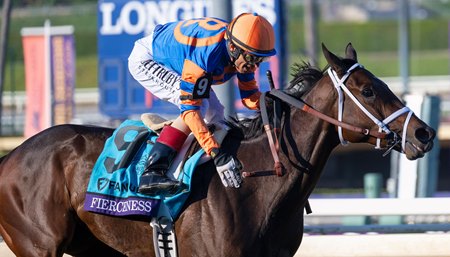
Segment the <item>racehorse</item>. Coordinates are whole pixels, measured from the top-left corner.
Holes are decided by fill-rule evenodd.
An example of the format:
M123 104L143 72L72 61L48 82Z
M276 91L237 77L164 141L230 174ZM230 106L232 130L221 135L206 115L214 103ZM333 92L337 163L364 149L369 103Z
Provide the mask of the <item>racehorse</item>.
M278 136L279 158L285 169L284 176L258 176L246 178L240 189L232 189L223 187L212 161L199 165L192 179L192 190L182 213L175 223L179 257L203 256L207 257L224 256L294 256L302 240L304 208L311 193L331 152L340 142L369 143L385 149L390 147L405 154L407 158L413 160L421 157L432 148L435 131L408 110L381 80L357 63L357 55L352 45L348 43L345 58L338 57L322 45L322 49L328 64L327 69L320 70L305 64L294 67L294 77L285 91L292 97L305 103L308 108L286 107ZM152 240L152 229L146 220L137 221L86 212L83 207L87 184L93 167L106 139L113 133L113 129L92 126L72 125L60 125L49 128L30 138L1 159L0 170L0 233L11 250L19 257L50 256L62 256L64 252L74 256L127 256L132 257L155 256ZM238 144L233 144L246 171L267 171L273 169L273 157L268 149L268 136L262 127L261 115L235 124L228 136L238 140ZM304 110L313 109L339 122L329 122ZM336 89L341 86L345 87L345 96Z

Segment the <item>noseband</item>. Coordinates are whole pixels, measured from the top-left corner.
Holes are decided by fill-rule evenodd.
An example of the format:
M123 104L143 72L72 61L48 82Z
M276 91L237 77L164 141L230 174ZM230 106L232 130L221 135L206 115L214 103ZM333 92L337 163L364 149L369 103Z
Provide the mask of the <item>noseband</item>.
M383 133L387 135L391 135L388 150L384 155L388 154L392 150L394 146L400 143L397 133L394 132L389 129L388 124L396 119L404 113L408 112L408 114L403 127L402 142L402 151L405 152L406 136L406 131L411 117L413 113L408 107L404 107L398 110L390 115L382 121L379 120L364 107L358 100L350 91L345 84L346 81L354 70L357 68L365 68L357 62L354 65L350 67L342 77L343 78L339 78L336 72L330 67L327 71L337 91L338 95L338 121L342 122L343 116L343 111L344 97L343 92L345 92L358 107L379 127L378 132ZM342 130L342 126L338 126L338 133L340 141L342 145L347 145L348 143L343 137ZM381 149L381 141L382 137L377 137L375 149Z

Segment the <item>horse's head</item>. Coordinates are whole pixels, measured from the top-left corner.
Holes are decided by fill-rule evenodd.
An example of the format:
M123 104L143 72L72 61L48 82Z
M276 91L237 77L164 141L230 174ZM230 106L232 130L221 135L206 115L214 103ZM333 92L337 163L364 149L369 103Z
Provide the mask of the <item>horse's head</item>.
M324 76L322 80L335 86L334 94L337 102L333 116L345 123L362 128L371 133L360 133L337 126L340 141L344 144L348 141L353 142L368 142L379 148L389 149L391 148L404 153L408 159L413 160L419 158L432 149L435 131L416 116L403 103L388 87L385 83L358 64L356 51L350 43L346 47L346 58L340 58L332 53L322 44L323 53L329 65L328 76Z

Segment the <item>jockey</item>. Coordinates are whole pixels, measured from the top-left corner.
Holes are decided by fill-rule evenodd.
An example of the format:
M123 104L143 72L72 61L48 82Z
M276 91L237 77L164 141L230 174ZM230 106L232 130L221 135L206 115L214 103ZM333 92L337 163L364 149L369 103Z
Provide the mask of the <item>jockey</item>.
M207 128L207 124L218 122L224 119L224 108L211 88L213 84L221 84L236 75L242 103L248 108L254 110L259 109L259 100L260 92L256 83L254 73L261 63L271 56L276 55L274 31L272 25L263 17L255 13L242 13L229 23L217 18L201 18L168 23L163 25L157 25L151 34L136 41L128 60L130 73L137 81L154 95L179 107L181 115L169 126L164 126L149 155L145 170L140 179L139 192L152 195L164 192L176 192L179 182L169 178L165 175L175 156L182 146L188 134L192 132L206 153L212 157L224 186L238 188L242 181L240 173L242 166L237 158L221 150L220 146Z

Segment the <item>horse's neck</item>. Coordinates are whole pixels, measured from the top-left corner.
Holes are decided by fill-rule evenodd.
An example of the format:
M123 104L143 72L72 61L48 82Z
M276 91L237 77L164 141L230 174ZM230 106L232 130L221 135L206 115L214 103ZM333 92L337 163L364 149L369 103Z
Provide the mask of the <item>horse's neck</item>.
M314 188L333 149L339 144L339 140L335 126L313 115L307 113L299 109L292 110L290 128L296 144L299 150L301 158L294 158L291 152L288 159L302 161L303 158L307 162L300 166L305 169L301 187L302 199L298 200L304 204ZM336 112L337 105L335 101L330 101L330 99L337 99L335 92L334 87L321 80L304 98L304 102L311 106L315 109L327 115L331 115Z
M286 219L286 224L300 221L307 198L317 182L324 165L336 143L333 139L333 132L322 128L329 127L319 120L298 110L292 110L291 118L285 124L281 135L279 156L281 161L286 169L286 174L282 177L273 176L250 178L244 180L245 185L240 190L240 207L259 210L252 215L255 227L259 227L263 229L273 229L273 224L279 224L273 217ZM273 170L274 161L268 146L268 137L264 135L257 139L241 143L239 159L244 163L244 171L256 171Z
M293 109L290 119L285 125L283 129L281 142L280 159L287 170L288 175L294 177L296 181L292 181L295 186L291 190L298 190L302 196L298 199L299 206L303 206L317 182L321 174L323 168L332 151L338 143L334 129L327 123L298 109ZM301 183L296 183L301 180Z
M285 238L301 238L303 222L303 211L307 196L317 181L321 170L333 147L334 141L328 143L331 132L328 126L316 118L297 110L292 110L291 116L286 118L281 134L279 157L286 169L286 173L283 177L269 176L247 177L239 189L225 189L217 177L206 177L200 181L212 181L204 190L199 186L192 203L183 215L181 224L192 233L202 233L203 229L210 230L213 226L217 236L212 237L212 244L220 244L225 240L230 240L241 245L249 251L260 248L262 252L257 252L252 256L273 256L277 254L270 252L264 253L270 249L278 249L286 243ZM263 134L256 138L242 141L238 151L238 158L244 165L244 171L268 171L273 170L274 161L269 148L267 135ZM207 226L194 228L189 225L197 222L200 216ZM300 242L295 241L289 248L294 253ZM204 166L210 168L214 170L214 166ZM204 201L195 201L195 199L204 199ZM202 173L207 176L212 173Z

